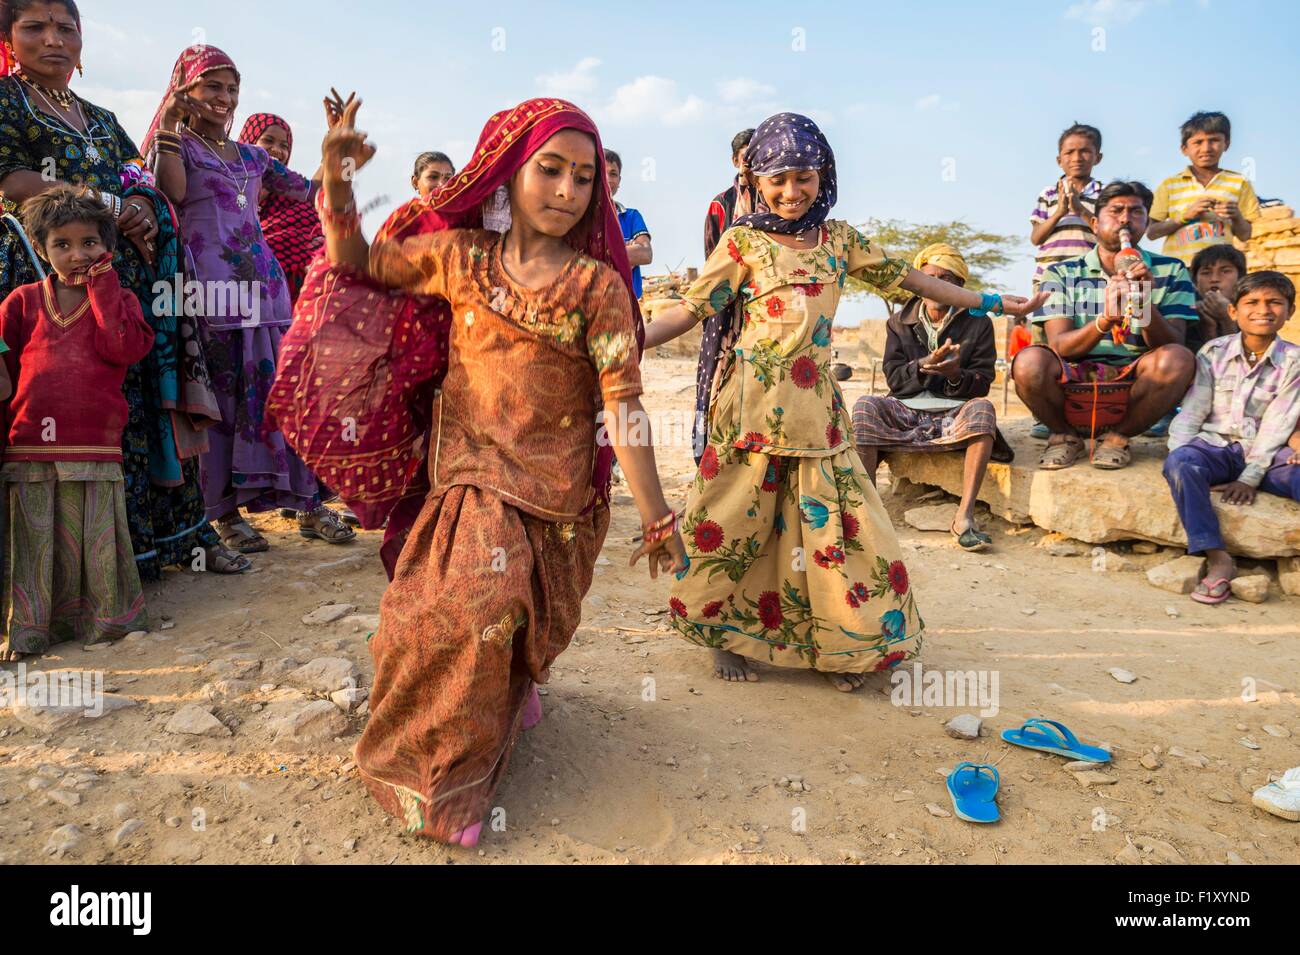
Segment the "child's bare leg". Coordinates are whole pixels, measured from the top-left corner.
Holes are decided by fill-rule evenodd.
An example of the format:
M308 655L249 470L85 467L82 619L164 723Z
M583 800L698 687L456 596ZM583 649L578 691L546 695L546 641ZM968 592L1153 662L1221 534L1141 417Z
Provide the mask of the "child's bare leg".
M879 463L879 447L872 445L854 445L873 487L876 483L876 475Z
M715 648L709 649L713 659L715 676L725 681L732 682L757 682L759 678L755 672L750 668L744 657L729 651Z

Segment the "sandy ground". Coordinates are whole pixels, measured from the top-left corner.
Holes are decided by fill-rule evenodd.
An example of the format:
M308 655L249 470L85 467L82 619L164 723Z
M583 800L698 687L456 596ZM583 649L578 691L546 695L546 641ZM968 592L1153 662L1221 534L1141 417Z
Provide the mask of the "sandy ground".
M882 862L925 863L1294 862L1300 858L1300 828L1251 807L1250 791L1300 760L1300 602L1274 595L1267 604L1206 607L1150 587L1141 573L1094 574L1090 557L1052 557L1036 544L1044 532L985 519L996 549L976 556L957 551L947 534L913 531L900 516L922 489L896 494L882 481L928 625L925 667L998 674L1001 706L975 742L949 738L943 724L974 706L892 705L888 677L879 674L860 692L841 695L814 673L763 668L758 684L728 685L711 678L706 652L672 637L662 619L668 584L625 566L639 522L625 490L616 495L612 527L580 629L545 691L545 720L521 741L497 800L503 831L488 831L479 850L450 850L409 837L366 796L349 758L365 716L351 715L341 736L312 744L273 742L269 721L310 697L284 683L285 658L348 657L370 678L365 616L308 628L301 617L328 602L353 603L358 614L376 614L384 582L374 532L343 548L301 540L290 522L269 515L255 521L274 543L253 574L233 579L175 571L147 590L155 631L90 653L66 643L34 667L103 670L105 684L138 704L46 734L0 711L0 857L1 861L338 863L521 862ZM1063 768L1063 760L1007 746L997 735L1032 715L1049 715L1116 753L1109 784L1089 787ZM996 760L1002 779L1000 824L980 827L952 818L942 772L963 760ZM690 414L694 367L685 359L653 357L646 361L647 406ZM215 738L171 734L164 726L189 701L207 706L234 734ZM680 506L694 468L682 441L659 452L666 490ZM243 675L245 693L213 702L201 695L205 683ZM46 847L70 823L75 843L58 856ZM1134 672L1137 682L1121 685L1107 671L1117 666ZM1256 681L1256 701L1243 700L1244 678ZM848 400L866 388L861 365ZM1144 566L1163 557L1132 557Z

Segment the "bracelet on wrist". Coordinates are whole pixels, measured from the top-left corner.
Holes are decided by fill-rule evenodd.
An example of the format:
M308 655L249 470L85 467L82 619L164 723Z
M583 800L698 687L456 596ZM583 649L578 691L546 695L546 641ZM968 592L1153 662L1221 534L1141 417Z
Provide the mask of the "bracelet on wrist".
M677 532L679 524L679 515L673 511L652 523L643 530L643 541L647 544L652 544L670 538Z
M326 202L325 189L317 190L315 202L316 209L323 225L330 227L339 232L342 238L347 238L359 231L362 217L357 208L355 196L350 197L348 204L341 209L335 209Z
M984 292L981 296L981 303L978 307L967 310L973 315L979 317L990 315L1001 315L1004 311L1003 303L1000 294Z

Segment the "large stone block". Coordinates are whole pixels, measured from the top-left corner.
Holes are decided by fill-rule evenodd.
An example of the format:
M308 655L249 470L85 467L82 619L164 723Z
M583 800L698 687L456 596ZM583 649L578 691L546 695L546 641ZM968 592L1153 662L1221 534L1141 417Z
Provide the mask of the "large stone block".
M1029 437L1030 418L1022 417L1001 423L1003 432L1017 453L1013 464L991 463L977 496L1002 516L1027 515L1040 527L1093 544L1129 539L1146 540L1169 546L1186 546L1186 538L1161 471L1167 448L1162 440L1139 438L1132 441L1134 463L1118 472L1093 469L1085 458L1067 470L1039 471L1037 462L1045 443ZM1258 558L1300 556L1300 503L1262 492L1250 507L1215 505L1227 547L1233 554ZM889 453L884 456L892 475L961 494L963 456L959 453Z

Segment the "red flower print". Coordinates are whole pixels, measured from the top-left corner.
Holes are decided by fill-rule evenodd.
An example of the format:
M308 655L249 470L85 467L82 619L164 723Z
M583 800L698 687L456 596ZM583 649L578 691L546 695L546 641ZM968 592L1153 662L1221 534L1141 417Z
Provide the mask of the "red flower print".
M809 274L807 270L802 268L798 268L794 270L793 274L803 276Z
M738 443L738 447L744 450L751 451L763 451L770 443L768 438L761 433L755 432L747 432L744 436Z
M716 450L711 446L705 448L701 457L699 468L700 473L704 480L709 481L716 477L719 472L719 463Z
M845 554L843 550L837 546L832 545L826 549L826 556L829 561L838 565L845 563Z
M864 602L869 599L870 592L863 582L855 582L851 591L860 601Z
M904 659L907 654L903 651L896 651L888 654L880 660L874 669L880 671L891 669Z
M759 596L758 607L760 620L765 629L772 630L779 629L784 619L780 606L780 597L775 591L766 591Z
M769 317L773 318L777 318L781 316L785 309L784 303L778 296L771 296L767 302L767 312Z
M829 568L831 562L828 558L822 551L819 550L814 552L814 560L817 565L823 568Z
M824 287L823 283L817 282L809 282L795 287L806 297L813 298L819 296L822 292Z
M706 618L712 618L719 615L723 605L723 601L712 601L705 605L702 611L702 616Z
M860 529L859 523L856 517L849 513L842 513L842 517L843 535L846 540L851 540L856 538Z
M845 597L846 601L851 608L858 608L860 605L860 599L852 588L851 590L847 591Z
M791 377L795 385L802 389L809 389L814 387L818 380L819 374L816 362L811 358L805 355L796 359L791 368Z
M827 425L826 434L826 438L828 446L836 446L842 441L842 434L839 428L833 423Z
M742 262L742 256L733 239L728 241L727 252L731 258L738 263Z
M780 489L783 470L781 465L776 461L770 461L765 469L764 476L761 483L761 490L765 492L774 492Z
M909 583L908 573L902 561L894 561L889 565L887 573L890 586L896 594L901 596L907 592Z
M685 617L687 613L686 605L678 598L674 597L670 599L670 608L672 617Z
M694 543L698 551L705 553L711 553L723 544L723 529L716 523L706 519L695 526L694 533Z

